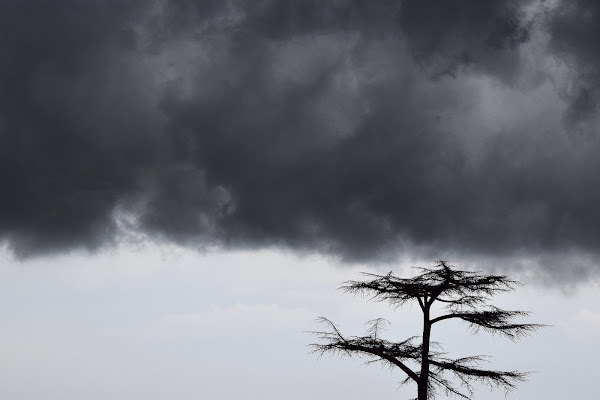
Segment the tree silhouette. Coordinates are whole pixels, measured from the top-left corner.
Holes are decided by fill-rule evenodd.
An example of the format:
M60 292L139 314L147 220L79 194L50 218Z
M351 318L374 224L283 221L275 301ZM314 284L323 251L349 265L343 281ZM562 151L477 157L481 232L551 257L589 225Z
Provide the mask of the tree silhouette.
M355 355L367 357L367 364L381 362L392 368L398 367L407 376L401 384L416 383L418 390L417 400L433 399L440 389L447 395L452 394L465 399L471 399L473 395L472 383L477 381L489 384L493 388L502 388L506 391L513 389L517 383L526 379L527 373L515 371L494 371L480 368L481 363L486 360L486 356L474 356L455 359L447 358L439 343L430 341L432 326L445 320L458 319L470 325L476 333L480 328L493 334L500 334L514 341L543 326L539 324L513 323L514 318L528 316L528 311L507 311L488 304L489 299L496 294L513 290L520 283L500 275L484 275L480 273L458 270L444 261L438 261L433 268L417 268L421 273L417 276L406 279L395 276L391 272L386 275L362 273L369 281L348 281L341 287L345 292L364 295L375 301L389 302L395 309L413 301L418 302L423 315L423 325L422 336L411 337L401 342L393 342L380 338L380 332L389 321L381 318L370 321L366 336L344 336L333 322L323 317L318 320L328 327L327 331L310 332L319 338L320 343L310 344L316 354L333 353L351 357ZM443 312L440 316L432 316L432 306L435 302L441 304ZM458 379L459 387L449 379L449 375Z

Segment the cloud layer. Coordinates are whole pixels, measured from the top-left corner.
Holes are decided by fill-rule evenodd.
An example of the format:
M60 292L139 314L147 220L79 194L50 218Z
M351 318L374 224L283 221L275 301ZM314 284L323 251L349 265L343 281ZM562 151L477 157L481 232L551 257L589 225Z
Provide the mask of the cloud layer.
M3 187L0 203L0 235L19 257L84 247L94 249L114 242L124 230L189 245L244 247L282 246L303 251L321 251L352 261L390 258L402 251L481 256L583 254L594 259L600 235L597 117L600 81L595 43L600 25L600 8L592 1L551 2L495 0L430 1L291 1L276 0L257 2L172 0L83 2L62 0L43 5L36 1L4 1L0 18L0 176Z

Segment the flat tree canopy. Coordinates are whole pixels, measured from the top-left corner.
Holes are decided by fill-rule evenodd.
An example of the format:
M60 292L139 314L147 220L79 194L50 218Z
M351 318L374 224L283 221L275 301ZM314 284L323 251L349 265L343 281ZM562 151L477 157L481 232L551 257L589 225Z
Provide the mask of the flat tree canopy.
M410 337L400 342L391 342L380 337L380 333L388 322L381 318L370 321L366 336L344 336L336 324L323 317L318 320L327 326L327 330L309 332L318 337L319 343L312 344L313 351L320 355L331 353L349 356L362 356L368 359L367 363L382 362L392 368L398 368L407 376L403 382L417 384L418 400L432 399L441 391L448 395L452 394L465 399L471 399L473 395L473 381L488 383L493 388L500 388L509 391L526 378L527 373L515 371L500 371L484 369L479 367L486 357L480 355L454 359L445 357L438 342L431 342L431 327L450 319L458 319L465 322L476 331L482 330L516 340L543 326L539 324L516 323L515 319L527 316L529 312L503 310L487 303L493 295L513 290L519 283L502 275L485 275L481 273L460 270L444 261L438 261L433 268L418 268L420 274L411 278L399 278L391 272L385 275L362 273L368 279L364 281L348 281L341 287L345 292L364 295L372 300L386 302L397 308L409 302L417 302L423 314L423 335ZM442 305L443 313L439 315L432 315L431 310L434 303Z

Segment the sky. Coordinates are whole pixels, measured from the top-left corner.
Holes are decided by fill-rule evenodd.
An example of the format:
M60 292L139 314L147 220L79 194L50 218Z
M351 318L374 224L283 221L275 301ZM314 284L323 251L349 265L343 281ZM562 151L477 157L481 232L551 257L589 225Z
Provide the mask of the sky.
M361 271L412 273L410 266L430 265L439 258L470 270L506 274L526 284L500 301L514 308L533 310L532 319L552 326L517 344L469 335L463 327L448 325L440 334L459 351L493 353L505 368L538 371L508 397L532 399L596 398L599 387L593 378L595 338L600 336L599 285L600 165L600 77L597 38L600 33L600 3L590 0L260 0L54 0L0 0L0 288L0 396L15 399L189 398L324 398L408 398L411 388L397 390L398 374L360 366L360 360L317 359L307 353L316 318L322 314L360 334L362 323L381 313L393 321L389 335L412 336L411 310L392 310L342 294L335 288ZM485 391L486 399L505 394Z

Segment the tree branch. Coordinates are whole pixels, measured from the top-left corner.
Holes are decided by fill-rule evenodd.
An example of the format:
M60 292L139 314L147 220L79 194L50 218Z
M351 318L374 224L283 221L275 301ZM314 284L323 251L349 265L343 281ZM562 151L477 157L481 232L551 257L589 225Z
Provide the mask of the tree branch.
M399 359L418 360L421 355L421 346L416 346L412 344L415 337L412 337L400 343L394 343L377 338L378 333L381 328L382 323L382 319L379 319L371 321L372 325L369 331L372 335L361 337L344 337L340 332L335 324L324 317L320 317L318 321L329 326L332 331L313 331L307 332L316 336L320 339L326 341L326 343L314 343L310 345L313 349L313 353L318 353L321 355L328 352L333 353L338 353L351 357L353 352L363 353L377 357L393 365L398 367L417 383L418 375L403 362Z
M541 324L527 324L511 323L510 320L516 317L526 316L530 313L523 311L509 311L500 309L492 306L491 309L480 311L458 312L448 314L437 317L431 320L431 325L444 320L454 318L460 319L468 323L476 329L482 328L493 334L501 334L511 339L515 340L527 335L531 332L544 326Z
M503 387L507 390L511 390L515 387L517 382L524 381L528 374L516 371L500 371L488 370L476 368L466 364L469 362L473 362L477 363L481 361L481 357L468 357L463 359L443 361L434 360L430 360L431 364L443 370L449 370L462 380L464 384L470 386L466 379L483 381L492 386L497 387Z

